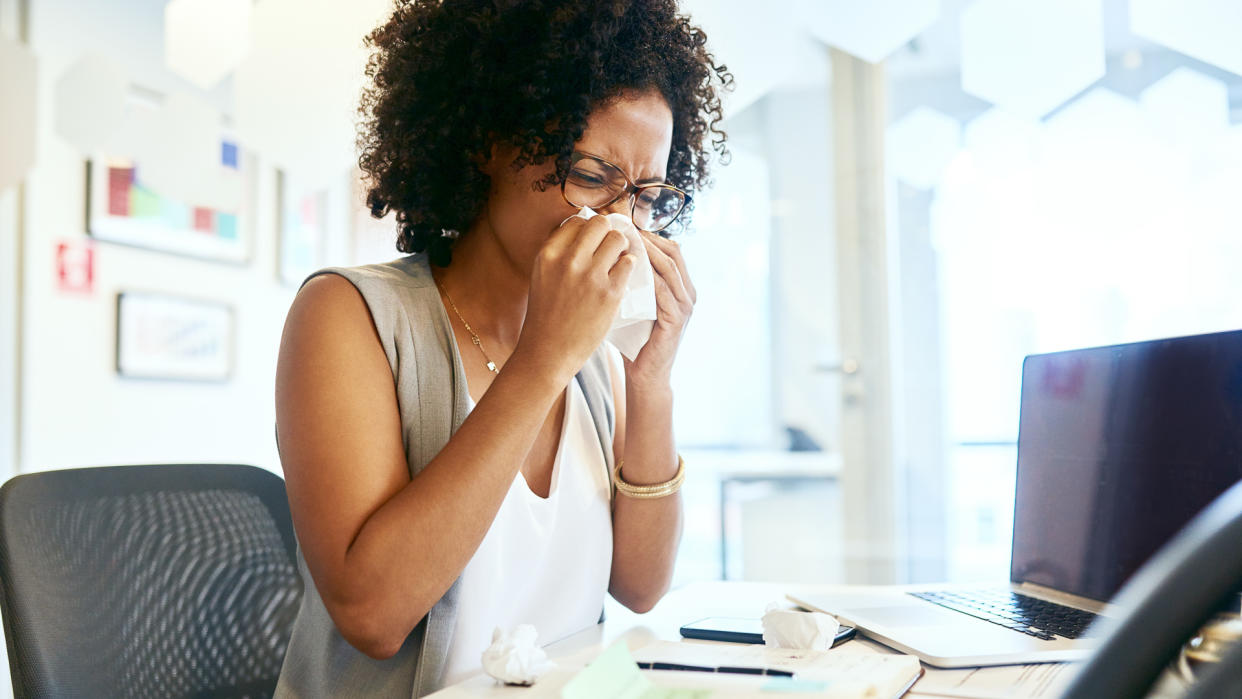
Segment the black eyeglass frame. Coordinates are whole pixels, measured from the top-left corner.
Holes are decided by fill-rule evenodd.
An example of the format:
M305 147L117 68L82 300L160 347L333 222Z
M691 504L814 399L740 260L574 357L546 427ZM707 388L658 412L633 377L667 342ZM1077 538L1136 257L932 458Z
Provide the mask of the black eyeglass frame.
M635 184L621 167L600 156L583 151L573 151L568 168L572 169L577 162L584 159L593 159L614 168L625 179L626 185L619 193L607 202L590 208L607 208L624 196L631 197L630 204L630 218L636 227L647 232L658 233L668 230L680 217L692 201L692 196L678 187L665 183L656 183L641 185ZM676 214L663 226L657 229L648 229L641 227L633 216L637 201L636 194L642 190L655 188L667 189L679 193L682 197L682 203ZM568 176L568 170L566 176L561 179L561 191L563 199L571 206L578 207L587 206L570 201L565 192Z

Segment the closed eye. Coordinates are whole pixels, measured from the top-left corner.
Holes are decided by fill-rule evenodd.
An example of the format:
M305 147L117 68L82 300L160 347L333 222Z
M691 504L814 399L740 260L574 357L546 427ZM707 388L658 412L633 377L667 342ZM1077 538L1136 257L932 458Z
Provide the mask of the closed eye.
M605 183L603 178L580 171L571 171L569 175L570 182L576 185L587 187L602 187Z

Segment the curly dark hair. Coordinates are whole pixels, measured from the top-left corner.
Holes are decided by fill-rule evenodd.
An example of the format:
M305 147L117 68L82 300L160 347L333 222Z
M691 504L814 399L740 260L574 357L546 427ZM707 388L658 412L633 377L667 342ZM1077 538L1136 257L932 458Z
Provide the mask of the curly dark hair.
M454 240L475 221L489 193L489 179L478 167L493 145L512 145L518 153L514 169L555 159L555 172L534 184L539 189L558 184L567 173L573 146L582 136L591 110L629 91L655 89L668 101L674 121L666 181L691 193L709 185L707 139L723 164L729 160L718 89L733 89L733 75L706 50L706 34L678 12L676 0L399 0L390 19L366 38L372 53L365 71L371 82L362 95L359 130L360 164L367 182L367 206L377 219L395 210L399 231L396 248L404 253L428 251L434 265L448 266Z

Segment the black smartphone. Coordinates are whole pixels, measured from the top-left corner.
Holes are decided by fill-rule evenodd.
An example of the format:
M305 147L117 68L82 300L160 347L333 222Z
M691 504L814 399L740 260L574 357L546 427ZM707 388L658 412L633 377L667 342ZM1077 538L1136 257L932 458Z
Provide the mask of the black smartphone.
M764 643L761 619L718 617L698 620L680 627L681 636L692 639L759 644ZM841 625L834 639L833 647L854 637L856 633L855 627Z

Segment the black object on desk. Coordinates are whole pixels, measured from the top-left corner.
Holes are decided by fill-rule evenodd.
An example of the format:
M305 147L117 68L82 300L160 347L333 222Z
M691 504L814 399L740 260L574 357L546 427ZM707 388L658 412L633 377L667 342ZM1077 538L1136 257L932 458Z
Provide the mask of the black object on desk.
M690 671L733 674L763 675L770 676L793 677L794 673L790 671L766 668L730 667L718 667L700 666L672 663L637 661L637 665L640 669L659 670Z
M741 643L764 644L761 620L749 618L713 617L699 620L680 627L681 636L692 639ZM855 627L842 625L839 628L833 642L834 647L854 637L856 633Z
M1102 643L1062 695L1068 699L1092 699L1101 695L1123 699L1146 697L1166 667L1176 658L1185 640L1194 635L1223 605L1232 600L1242 582L1242 481L1233 485L1193 519L1126 583L1113 602L1126 613L1117 617L1101 617L1096 626ZM1242 642L1225 651L1221 661L1206 669L1185 696L1195 699L1238 696L1242 688Z

